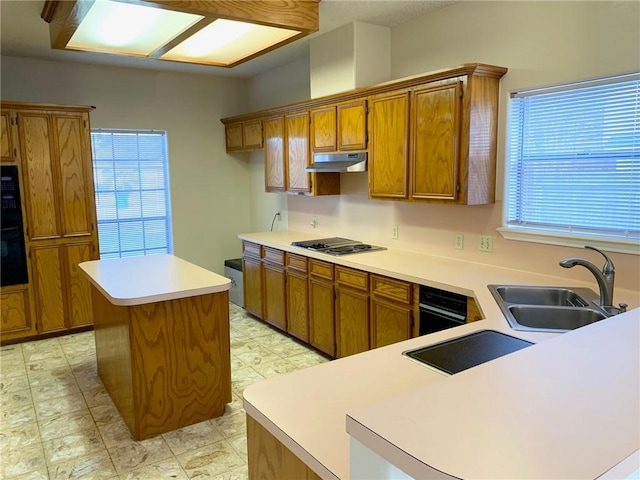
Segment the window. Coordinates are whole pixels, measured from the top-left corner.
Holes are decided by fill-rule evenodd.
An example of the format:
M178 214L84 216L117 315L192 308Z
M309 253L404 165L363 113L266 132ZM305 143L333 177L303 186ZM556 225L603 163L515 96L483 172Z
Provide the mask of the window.
M171 253L172 249L171 224L166 133L157 131L128 131L95 129L91 131L100 253L101 259L154 254Z
M505 238L578 246L593 244L613 251L639 253L640 227L640 75L634 74L601 80L522 92L511 94L504 227L499 229Z

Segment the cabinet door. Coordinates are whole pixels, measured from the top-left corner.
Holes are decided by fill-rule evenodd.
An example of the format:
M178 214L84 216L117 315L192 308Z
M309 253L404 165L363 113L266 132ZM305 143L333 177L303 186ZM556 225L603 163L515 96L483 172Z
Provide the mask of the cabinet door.
M415 90L413 94L413 135L414 143L412 151L412 171L411 194L413 198L456 200L458 188L460 125L460 83L456 82Z
M334 105L310 110L311 122L311 139L313 152L333 152L337 151L337 119L336 108Z
M286 191L297 192L310 192L309 174L305 170L309 163L309 117L307 112L303 112L286 116L287 157L288 186Z
M369 195L373 198L387 198L404 199L408 198L409 150L409 92L403 92L383 96L373 97L370 101L370 134L369 147L370 151L369 162Z
M1 316L0 331L2 335L2 340L5 341L13 338L17 338L32 335L36 333L31 318L30 310L29 293L28 289L22 288L23 289L11 291L3 291L0 295L0 302Z
M286 286L287 290L287 322L288 324L287 331L292 335L309 344L309 323L308 312L309 306L308 283L308 278L306 274L292 270L288 270Z
M254 120L252 121L243 122L242 127L242 141L243 149L248 150L254 150L263 148L262 125L262 120Z
M241 151L243 148L243 129L241 123L225 125L225 129L226 151L228 152Z
M31 248L34 285L35 290L36 310L38 321L38 334L66 329L65 320L63 279L62 262L63 256L62 247L58 245L50 246L36 247Z
M15 117L12 111L6 110L2 110L0 113L0 154L2 162L13 162L17 161L17 135Z
M263 262L264 300L264 320L282 330L286 331L287 327L286 308L286 279L284 267L280 265L275 265Z
M309 343L316 348L329 355L335 356L336 341L335 336L334 313L334 287L333 282L324 280L311 276L309 278Z
M338 148L340 151L363 150L367 148L366 127L366 100L359 100L354 102L350 102L338 105L337 110L337 117Z
M368 294L350 289L337 287L336 290L336 333L337 355L340 358L369 350L370 346L369 335L369 298Z
M19 112L18 116L21 156L23 168L23 181L25 189L23 197L26 203L28 231L30 240L47 239L61 237L57 209L59 204L57 200L55 179L58 175L52 158L52 145L53 141L50 126L50 118L47 114L36 112Z
M93 180L88 123L88 114L53 114L52 119L53 129L55 136L55 157L58 163L59 177L59 191L61 202L61 234L66 237L79 236L91 236L93 228L93 214L94 196Z
M77 264L94 259L93 250L93 244L90 242L76 243L66 245L66 255L68 278L67 283L68 285L67 294L69 318L68 326L71 328L93 324L93 319L90 284L87 278L80 270Z
M371 302L371 348L375 348L409 339L412 335L412 308L407 306L396 304L378 299L372 297Z
M262 271L262 264L261 260L245 256L243 259L243 280L244 306L245 310L261 319L263 318L263 294Z
M285 178L286 178L285 165L284 138L284 121L283 117L278 117L269 119L264 121L265 162L265 185L266 191L285 191L286 187Z

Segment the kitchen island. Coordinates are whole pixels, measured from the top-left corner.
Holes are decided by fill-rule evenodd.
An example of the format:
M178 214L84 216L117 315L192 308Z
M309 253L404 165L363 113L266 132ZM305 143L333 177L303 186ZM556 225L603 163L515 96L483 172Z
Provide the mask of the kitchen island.
M230 280L172 255L154 255L84 262L79 265L90 281L93 310L98 374L135 439L139 440L222 415L225 404L231 402L231 386L228 291L231 285Z
M588 287L592 285L567 280L566 276L550 276L398 250L388 250L335 258L315 251L302 253L309 257L475 297L485 319L401 342L254 384L244 391L244 403L248 418L249 469L252 479L269 470L275 479L285 469L298 473L307 468L307 477L332 479L359 478L386 478L378 471L361 471L359 467L377 457L388 474L390 465L417 478L453 478L447 474L473 477L474 461L484 462L477 475L485 474L508 457L507 475L529 476L543 472L530 466L547 461L544 455L554 448L567 464L550 464L560 474L598 477L639 448L638 403L640 397L637 326L640 319L638 291L616 290L616 300L627 302L634 311L564 334L512 331L486 284L555 285ZM491 329L538 344L450 377L403 357L402 352L484 329ZM428 466L434 459L420 447L422 436L432 444L442 437L441 447L450 457L436 456L437 461L449 468L460 449L454 439L466 434L464 456L459 468L444 473ZM305 237L295 232L243 234L239 238L300 255L300 250L288 244ZM503 416L476 418L475 423L457 424L457 414L465 405L479 409L491 402L487 398L500 402L503 397L521 402L513 408L501 402ZM540 425L535 436L526 437L520 429L520 444L496 444L496 429L508 438L510 425L517 426L520 421ZM538 386L548 394L558 387L558 397L550 395L543 405L527 403L524 393ZM443 416L449 422L434 424L434 429L420 419L438 417L438 411L425 412L421 405L438 403L440 410L452 406ZM571 464L586 444L590 458L583 467ZM617 441L609 442L610 429L603 427L612 415L611 428L620 428ZM574 435L584 436L590 425L594 426L589 440L574 441ZM457 437L448 436L446 426L456 427ZM563 408L554 416L547 415L555 405ZM597 391L600 386L611 389L606 395ZM519 375L519 364L528 365L528 369ZM555 430L556 419L566 416ZM406 436L413 450L402 441ZM277 451L280 457L263 453ZM302 462L292 470L294 460ZM482 450L482 459L474 453Z

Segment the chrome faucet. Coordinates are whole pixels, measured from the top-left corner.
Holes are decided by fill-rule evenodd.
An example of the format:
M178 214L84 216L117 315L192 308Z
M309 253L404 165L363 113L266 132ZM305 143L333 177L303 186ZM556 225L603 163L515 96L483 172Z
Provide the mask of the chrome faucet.
M596 248L589 246L583 248L594 250L603 255L606 260L601 272L595 265L588 261L580 258L567 258L560 261L559 265L565 268L571 268L577 265L587 268L595 277L599 287L600 293L600 306L605 309L616 309L613 306L613 299L615 268L613 263L609 257L601 251Z

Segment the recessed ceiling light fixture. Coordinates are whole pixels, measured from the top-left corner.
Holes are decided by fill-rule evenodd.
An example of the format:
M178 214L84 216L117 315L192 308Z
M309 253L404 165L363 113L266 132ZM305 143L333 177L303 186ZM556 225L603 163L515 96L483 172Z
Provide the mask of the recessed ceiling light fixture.
M163 60L231 67L266 53L318 30L318 3L322 0L218 0L214 1L146 0L80 0L74 1L46 0L41 17L50 24L51 47L55 49L75 50L154 58Z

